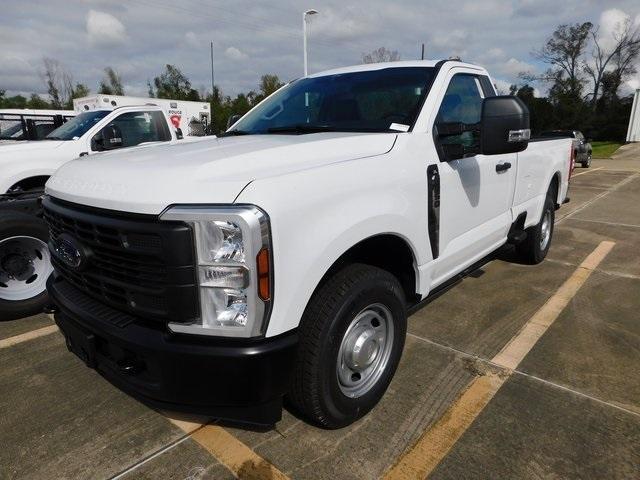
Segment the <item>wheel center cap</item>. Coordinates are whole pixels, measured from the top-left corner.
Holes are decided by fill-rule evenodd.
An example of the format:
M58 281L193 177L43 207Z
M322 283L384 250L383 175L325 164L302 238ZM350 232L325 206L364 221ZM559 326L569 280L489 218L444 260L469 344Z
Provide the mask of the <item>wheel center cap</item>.
M19 276L23 274L27 271L29 266L29 262L22 256L18 254L10 254L2 258L1 266L3 270L7 273L12 276Z
M376 337L373 328L364 328L352 333L349 338L346 358L346 362L350 369L357 371L362 371L371 365L375 360L379 351L379 343Z

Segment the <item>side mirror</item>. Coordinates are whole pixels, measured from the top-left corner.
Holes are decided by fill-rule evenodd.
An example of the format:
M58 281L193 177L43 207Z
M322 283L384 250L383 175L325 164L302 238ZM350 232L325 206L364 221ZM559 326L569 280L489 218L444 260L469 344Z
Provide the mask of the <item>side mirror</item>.
M177 127L175 131L177 139L179 140L184 138L183 136L183 132L182 132L181 128Z
M487 155L514 153L526 150L531 134L530 129L529 112L527 107L522 100L514 96L495 96L484 99L482 107L480 137L480 149L482 154Z
M109 125L103 129L100 134L96 135L92 141L92 146L94 150L100 151L121 148L123 145L122 135L119 127L115 125Z
M229 116L227 123L227 129L228 129L239 120L242 118L242 115L236 114Z

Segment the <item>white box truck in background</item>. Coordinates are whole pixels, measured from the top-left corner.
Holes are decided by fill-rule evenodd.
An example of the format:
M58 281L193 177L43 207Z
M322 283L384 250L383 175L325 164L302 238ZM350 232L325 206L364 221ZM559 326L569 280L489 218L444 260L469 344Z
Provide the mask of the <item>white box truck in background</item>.
M155 105L161 108L175 128L179 128L184 136L203 136L208 131L211 118L210 105L206 102L200 102L152 98L121 96L100 94L74 99L73 103L75 112L79 113L91 110L108 108L112 109L127 106Z

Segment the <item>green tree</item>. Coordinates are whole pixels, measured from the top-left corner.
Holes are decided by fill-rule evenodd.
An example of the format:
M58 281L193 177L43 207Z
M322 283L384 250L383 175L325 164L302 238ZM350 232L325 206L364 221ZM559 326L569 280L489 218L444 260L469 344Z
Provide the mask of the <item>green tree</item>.
M555 124L554 107L547 98L536 97L534 88L527 84L518 88L513 84L511 88L511 95L517 95L527 106L530 113L530 123L532 132L536 135L545 130L553 129Z
M27 108L27 98L21 95L17 95L10 97L3 97L5 96L0 97L1 102L0 106L4 108Z
M197 90L193 89L189 80L178 68L170 64L166 64L165 71L158 76L154 78L154 82L157 98L197 101L200 100Z
M155 98L155 92L151 83L148 79L147 81L147 85L148 89L147 93L149 98Z
M115 95L123 95L125 94L123 85L122 84L121 78L117 73L112 67L106 67L104 70L105 74L99 85L98 93L102 94Z
M61 70L61 66L57 60L51 58L45 57L43 61L44 70L43 75L45 83L47 87L47 92L51 100L51 104L53 108L60 109L66 101L63 97L63 80L64 74Z
M27 107L33 109L50 109L53 107L49 103L37 94L33 93L27 102Z
M73 99L89 96L90 90L85 84L78 82L74 86L70 85L66 88L66 99L62 107L66 109L73 109ZM57 106L52 108L58 108Z
M261 77L259 85L259 89L260 93L263 97L267 97L276 91L284 85L280 80L278 76L273 74L266 74Z
M589 37L593 27L592 22L586 22L581 24L577 23L572 25L563 24L557 27L541 49L534 52L534 56L551 67L541 78L552 82L559 93L575 99L580 98L585 81L582 75L582 68L581 59L587 46Z
M381 47L371 52L362 55L362 63L368 64L372 63L391 62L400 60L400 55L398 51L393 51L389 50L384 47Z

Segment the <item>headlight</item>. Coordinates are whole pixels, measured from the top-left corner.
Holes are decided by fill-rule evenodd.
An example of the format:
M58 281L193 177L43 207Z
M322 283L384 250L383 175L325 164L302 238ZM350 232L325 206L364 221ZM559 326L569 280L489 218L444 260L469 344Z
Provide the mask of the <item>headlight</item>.
M273 285L268 216L256 206L209 207L205 206L177 206L169 209L160 216L162 220L183 221L193 228L197 261L197 270L200 301L200 318L192 324L170 323L169 328L175 332L235 337L250 337L264 334L270 310Z

